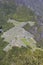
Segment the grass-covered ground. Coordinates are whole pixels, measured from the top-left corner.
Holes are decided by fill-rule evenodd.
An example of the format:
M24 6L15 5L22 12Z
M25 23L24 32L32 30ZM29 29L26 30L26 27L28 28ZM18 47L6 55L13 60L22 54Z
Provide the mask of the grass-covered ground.
M26 38L22 38L22 40L21 38L22 42L33 49L36 48L36 43L35 45L36 42L33 38L28 40L28 42Z
M5 51L4 53L3 49L8 43L3 41L3 38L1 38L1 33L0 35L0 60L4 58L5 55Z
M15 26L11 23L7 23L3 25L2 24L3 30L4 31L6 31Z
M24 44L29 45L30 43L24 38L21 39Z
M3 59L0 60L0 65L43 65L43 51L37 50L36 50L32 53L31 49L30 48L26 48L22 47L23 48L13 47L12 50L7 53L6 54Z

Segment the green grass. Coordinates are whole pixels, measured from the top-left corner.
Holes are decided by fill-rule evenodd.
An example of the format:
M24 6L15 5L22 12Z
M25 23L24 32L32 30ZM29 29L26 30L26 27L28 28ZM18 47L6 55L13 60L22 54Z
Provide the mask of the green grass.
M3 41L3 38L1 38L2 33L0 33L0 63L1 61L5 56L6 54L3 50L7 45L8 43ZM9 29L13 27L13 24L7 23L6 23L2 25L3 31L7 31Z
M22 38L22 42L31 48L35 48L36 47L35 42L35 40L33 39L29 39L29 41L28 41L24 38Z
M20 39L22 40L24 44L29 45L30 43L24 38Z
M33 39L29 39L29 41L28 41L24 38L20 39L24 42L24 44L28 45L35 42L35 40Z
M7 23L3 25L2 24L3 30L4 31L6 31L13 27L14 27L13 23Z
M3 41L2 37L1 39L1 33L0 36L0 62L5 56L5 52L2 50L5 48L8 43Z
M4 58L0 61L0 65L38 65L39 62L41 63L39 65L43 65L43 51L37 50L35 50L32 54L32 51L28 48L22 48L24 47L21 48L13 47L12 50L11 50L7 53L6 54Z

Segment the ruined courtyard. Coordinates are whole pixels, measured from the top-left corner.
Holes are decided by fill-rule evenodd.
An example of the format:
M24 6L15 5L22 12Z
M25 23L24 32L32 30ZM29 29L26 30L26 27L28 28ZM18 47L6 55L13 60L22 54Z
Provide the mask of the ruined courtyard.
M25 47L28 45L32 48L36 47L36 41L34 40L34 36L29 32L24 29L23 26L27 24L27 23L31 24L28 22L19 22L14 20L10 20L9 18L8 22L9 24L9 22L14 24L14 27L10 29L3 33L3 35L1 37L5 39L2 41L5 41L9 43L3 50L7 52L8 51L14 46L20 47L24 46ZM30 26L34 25L34 23L31 25ZM25 45L25 43L26 43L26 44Z

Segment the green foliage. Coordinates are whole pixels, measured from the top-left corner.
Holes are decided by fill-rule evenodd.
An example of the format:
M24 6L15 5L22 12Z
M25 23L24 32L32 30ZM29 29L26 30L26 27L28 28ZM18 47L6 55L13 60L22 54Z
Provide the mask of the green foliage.
M4 53L3 49L8 43L3 41L3 40L0 35L0 61L4 58L5 54L5 51Z
M22 40L24 44L29 45L30 43L24 38L20 39Z
M31 27L29 24L26 24L23 28L28 31L32 28Z
M4 25L2 25L3 29L3 31L7 31L8 30L14 26L12 23L7 23Z
M5 1L3 4L1 2L0 13L0 23L1 25L6 23L7 21L10 17L10 16L8 18L8 15L12 15L11 14L15 13L16 9L16 7L15 3L11 2L6 3Z
M4 59L0 61L0 63L3 65L8 65L6 64L11 65L39 65L43 64L43 51L37 50L36 49L33 53L29 48L23 48L25 47L20 48L16 47L13 47L12 50L7 53L6 54L4 58L2 58Z
M22 22L25 21L23 22L30 21L35 21L35 15L33 11L29 8L28 8L25 6L18 6L16 12L13 16L14 19L18 21Z

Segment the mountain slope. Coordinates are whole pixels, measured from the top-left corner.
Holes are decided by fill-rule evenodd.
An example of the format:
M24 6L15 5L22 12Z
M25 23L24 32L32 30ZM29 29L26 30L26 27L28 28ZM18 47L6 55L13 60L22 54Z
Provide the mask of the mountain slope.
M2 7L1 3L2 4L6 4L5 3L11 6L10 4L14 4L12 5L16 4L18 6L19 5L23 5L27 6L27 7L32 9L38 16L42 16L43 19L43 0L0 0L0 7ZM14 7L13 6L13 8L14 8ZM41 20L42 22L42 19ZM38 21L39 21L39 20L38 19Z
M16 0L16 3L17 5L26 5L28 8L31 8L36 14L37 15L37 22L36 22L37 24L34 26L29 30L32 34L35 34L35 38L37 41L40 41L38 43L43 46L43 41L42 40L43 40L43 0ZM37 27L37 30L36 30L36 27ZM37 31L35 32L35 30ZM42 16L40 17L40 16ZM33 33L32 32L33 32ZM36 33L37 32L37 33Z
M27 6L33 10L39 15L43 15L43 0L16 0L16 3L19 4L23 4Z
M12 18L12 15L14 13L14 11L17 11L17 9L16 10L15 3L17 7L22 5L27 6L28 8L31 8L37 14L37 19L36 20L38 21L36 23L37 25L34 26L29 30L30 32L34 32L32 33L34 35L34 33L35 33L35 38L37 41L43 40L43 0L0 0L0 7L2 7L2 11L1 12L4 13L5 16L6 14L9 15L10 12L10 16ZM21 11L19 10L20 12L19 13L20 13L19 20L20 20L20 16L21 16ZM19 14L17 14L17 12L16 12L17 19ZM37 33L35 33L35 30L37 26L37 30L36 31ZM3 10L3 4L4 4L4 10ZM21 17L22 19L25 19L23 17ZM23 13L22 15L25 14ZM41 15L42 17L40 17ZM15 16L14 17L15 18ZM10 18L8 17L8 18ZM2 20L1 20L3 22ZM8 9L7 9L8 8ZM12 14L11 14L12 13ZM0 18L1 19L1 18ZM25 18L26 19L26 18ZM27 21L27 20L26 20ZM33 30L34 29L34 30ZM43 43L43 42L42 43Z
M20 4L28 6L30 8L35 11L37 15L43 15L43 0L0 0L3 4L5 2L10 3L8 2L13 3L15 2L17 5L22 5Z

